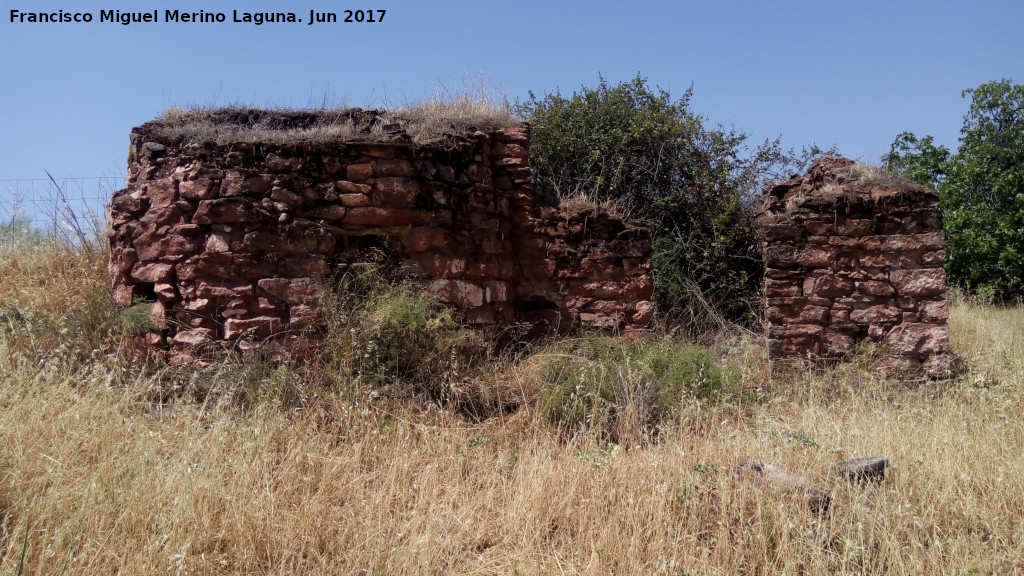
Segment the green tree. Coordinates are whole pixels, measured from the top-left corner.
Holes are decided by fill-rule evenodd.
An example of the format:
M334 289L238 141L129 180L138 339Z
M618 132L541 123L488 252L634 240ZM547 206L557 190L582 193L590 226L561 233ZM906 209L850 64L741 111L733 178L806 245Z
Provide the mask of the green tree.
M517 112L531 121L531 161L538 192L554 201L581 196L596 202L613 202L652 228L657 305L662 312L697 330L707 327L707 320L750 318L761 287L762 265L755 238L753 217L756 194L766 182L775 179L796 164L794 155L783 152L778 140L768 141L752 150L747 145L747 135L732 128L708 127L707 120L690 110L691 87L676 101L663 89L652 90L644 77L640 76L612 87L602 77L596 89L584 87L567 97L557 92L517 104Z
M934 187L939 191L946 236L946 269L949 280L970 292L1005 302L1024 300L1024 87L1005 79L963 91L962 96L971 98L971 105L963 120L959 150L952 155L943 147L934 145L930 135L919 139L908 132L898 136L885 160L889 168L897 170L922 184Z

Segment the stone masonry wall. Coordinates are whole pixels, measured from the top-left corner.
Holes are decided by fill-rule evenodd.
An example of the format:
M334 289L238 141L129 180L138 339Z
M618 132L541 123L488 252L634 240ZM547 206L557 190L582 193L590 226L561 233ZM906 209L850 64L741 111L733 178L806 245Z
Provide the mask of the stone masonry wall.
M399 131L380 141L343 140L196 142L169 135L159 120L132 130L127 188L114 194L109 210L110 272L117 303L148 302L160 328L148 336L152 344L188 347L214 340L245 344L262 340L286 347L302 345L316 330L316 310L337 265L364 257L367 249L385 250L405 275L453 308L459 321L482 328L528 322L538 331L586 327L624 329L643 327L651 320L650 240L646 230L590 207L556 207L540 204L533 192L528 161L529 137L526 125L448 136L431 145L415 145ZM316 123L314 113L282 113L279 125ZM237 112L212 116L213 123L241 122Z
M930 376L941 376L949 368L948 311L944 270L944 238L937 196L931 191L842 158L827 157L816 162L806 174L775 186L764 196L760 221L766 271L765 284L769 355L773 356L816 360L839 358L852 352L858 341L878 342L887 351L883 367L902 372L922 372Z

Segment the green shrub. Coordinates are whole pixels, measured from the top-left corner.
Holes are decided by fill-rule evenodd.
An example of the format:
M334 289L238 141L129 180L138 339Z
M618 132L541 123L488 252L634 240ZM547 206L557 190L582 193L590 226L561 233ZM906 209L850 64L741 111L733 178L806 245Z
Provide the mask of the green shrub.
M707 120L690 110L691 89L674 101L666 90L651 90L641 76L613 87L602 78L596 88L582 88L568 97L557 92L519 104L515 110L531 122L531 159L537 191L552 202L582 197L598 202L614 202L632 217L641 220L652 229L656 303L663 316L693 334L717 327L726 320L754 322L763 271L755 234L754 215L755 201L763 185L802 163L794 154L782 152L779 141L768 141L752 150L746 144L747 135L732 129L709 127Z
M586 429L592 429L616 439L627 429L641 429L646 433L677 416L682 405L690 399L706 402L717 402L738 378L715 364L708 349L696 346L687 346L669 338L653 342L627 344L611 338L589 336L563 344L564 349L548 353L544 367L545 384L540 394L540 406L545 418L571 433Z
M328 370L342 377L341 385L402 396L424 395L438 399L450 399L452 385L475 360L473 353L486 348L477 334L460 326L453 317L453 312L417 287L389 277L380 266L366 265L340 275L331 296L323 303L327 335L320 352L320 358Z

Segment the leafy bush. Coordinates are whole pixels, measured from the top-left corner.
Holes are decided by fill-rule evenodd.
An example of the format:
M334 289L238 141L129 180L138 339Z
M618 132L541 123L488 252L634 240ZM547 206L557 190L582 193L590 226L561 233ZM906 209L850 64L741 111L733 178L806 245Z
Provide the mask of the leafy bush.
M709 327L708 320L752 320L750 303L758 298L763 270L754 233L754 200L761 187L798 163L794 154L782 152L778 141L768 141L751 151L746 144L747 135L734 129L708 128L706 119L693 113L689 105L692 88L676 101L665 90L651 90L641 76L613 87L602 78L596 88L584 87L567 97L558 92L538 98L531 93L529 100L516 106L516 111L531 122L531 160L537 191L554 203L580 196L599 202L613 202L652 228L657 303L663 314L698 332Z
M540 407L546 418L569 432L591 429L617 440L624 435L648 434L657 426L670 420L687 400L714 402L722 398L725 392L738 381L738 374L730 373L713 362L709 349L683 345L671 339L664 339L656 342L627 344L611 338L589 336L563 344L564 348L550 353L544 366L546 383L540 393Z

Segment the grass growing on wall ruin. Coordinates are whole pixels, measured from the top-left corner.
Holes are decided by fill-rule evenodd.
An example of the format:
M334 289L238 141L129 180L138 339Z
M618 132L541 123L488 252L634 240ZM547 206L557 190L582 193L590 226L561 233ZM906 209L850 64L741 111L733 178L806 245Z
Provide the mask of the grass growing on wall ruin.
M1024 311L957 303L950 314L951 342L966 368L954 382L921 386L887 381L864 368L869 351L833 369L772 374L756 339L723 331L703 350L669 339L642 346L583 339L539 347L449 376L451 383L516 390L521 407L478 420L411 390L405 395L374 386L348 386L338 377L254 362L195 371L146 362L131 342L135 322L108 304L104 255L41 244L0 251L0 574L27 574L629 574L1011 574L1024 571L1024 393ZM605 427L593 410L589 427L568 427L544 412L543 391L565 382L617 383L625 392L676 365L702 367L709 378L690 382L654 424L623 416L620 427ZM798 497L734 480L733 468L750 457L802 474L833 494L833 513L819 519ZM890 457L889 478L874 491L848 486L828 473L834 462L861 454ZM614 400L620 415L647 405L637 394ZM721 387L717 394L702 393L699 383L710 380L718 367ZM353 317L350 329L371 329Z
M346 141L385 142L400 134L416 144L425 144L450 136L478 130L491 131L522 122L509 108L485 89L473 91L466 90L412 103L392 111L345 108L325 108L308 111L298 111L286 108L258 109L239 105L220 108L207 107L169 108L156 121L163 137L192 144L212 143L221 145L239 142L258 143L280 143ZM309 116L308 121L296 126L281 122L281 117L295 114Z

